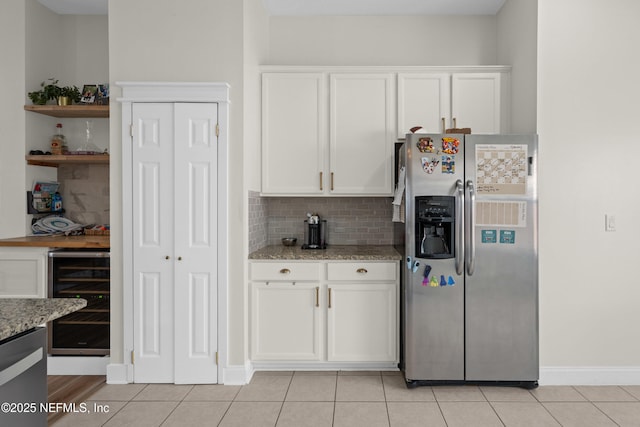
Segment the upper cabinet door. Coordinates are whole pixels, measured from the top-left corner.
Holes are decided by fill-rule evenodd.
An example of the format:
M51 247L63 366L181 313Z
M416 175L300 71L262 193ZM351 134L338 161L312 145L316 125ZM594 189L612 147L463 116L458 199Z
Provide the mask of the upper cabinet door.
M450 122L450 113L451 109L450 98L450 74L446 73L398 73L398 138L404 138L412 127L420 126L429 133L443 133Z
M392 164L393 144L395 140L395 75L391 73L375 73L359 74L337 73L330 76L330 193L344 195L376 195L380 196L392 194Z
M325 174L327 145L327 105L326 76L321 73L263 73L262 81L262 193L266 195L274 194L287 195L305 195L323 194L328 179Z
M501 97L506 97L506 91L502 89L503 81L501 73L461 73L452 75L452 127L464 128L469 127L474 134L497 134L507 132L506 125L506 120L502 120L505 103Z

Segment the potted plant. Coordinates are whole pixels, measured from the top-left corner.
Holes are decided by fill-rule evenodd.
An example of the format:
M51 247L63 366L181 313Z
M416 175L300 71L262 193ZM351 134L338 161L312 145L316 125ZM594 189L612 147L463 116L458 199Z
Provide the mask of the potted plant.
M46 81L40 82L41 90L27 93L34 104L40 105L44 105L50 100L56 100L59 105L69 105L73 102L79 102L81 98L81 94L79 89L76 85L61 87L57 85L59 79L51 78Z
M50 78L48 81L44 81L40 83L41 90L27 93L30 98L34 104L43 105L48 101L57 98L60 94L61 88L57 86L58 80L54 78Z
M58 105L69 105L75 102L75 103L79 102L81 98L81 94L79 88L74 85L72 86L67 86L60 88L60 93L57 99Z

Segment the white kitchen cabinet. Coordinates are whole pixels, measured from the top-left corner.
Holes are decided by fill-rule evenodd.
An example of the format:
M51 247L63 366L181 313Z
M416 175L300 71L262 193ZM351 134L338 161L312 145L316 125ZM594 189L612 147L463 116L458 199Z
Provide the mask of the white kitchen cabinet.
M252 331L251 352L253 360L321 360L321 328L320 287L319 283L290 282L253 282L251 292L252 304L251 319Z
M398 322L397 318L398 290L397 280L398 270L398 263L390 262L328 262L327 267L327 360L349 362L353 361L368 362L393 361L397 359Z
M123 149L123 244L125 352L131 350L131 360L125 359L129 372L127 381L171 383L218 383L218 339L219 305L219 295L224 295L226 260L226 132L228 105L228 85L203 83L125 83L117 83L124 88L122 101Z
M397 346L397 286L393 283L353 283L328 284L328 297L330 301L327 311L327 361L371 362L392 361L396 360Z
M330 147L330 165L329 188L331 194L350 195L388 196L392 194L393 184L392 162L395 121L395 76L390 73L369 73L365 74L333 73L330 77L330 131L329 135Z
M43 298L47 297L47 258L48 248L25 248L10 247L6 248L0 248L0 298Z
M321 340L324 329L321 324L322 312L320 301L321 295L320 290L321 264L314 262L256 262L250 264L252 281L251 288L251 355L253 360L320 360L322 356L322 345Z
M355 196L388 196L392 194L392 153L395 125L395 76L391 73L275 73L262 74L262 195Z
M451 110L451 115L453 122L453 127L469 127L475 134L495 134L507 132L506 121L504 106L507 102L504 98L503 77L501 73L457 73L452 75Z
M265 73L262 77L262 194L296 194L321 195L325 193L324 180L327 169L327 100L326 77L323 73Z
M398 73L398 137L403 139L413 126L422 126L428 133L442 133L449 128L471 128L472 133L481 134L490 134L507 133L509 129L508 98L508 72L481 72L419 73Z
M398 263L387 261L344 262L332 261L296 262L290 261L255 261L250 263L251 289L250 337L252 362L261 363L280 363L277 367L288 368L299 362L315 362L312 366L320 369L330 363L334 367L347 366L343 364L392 363L398 361Z
M404 138L414 126L420 126L428 132L433 133L439 133L444 132L445 123L449 123L451 115L451 75L447 73L398 73L398 129L397 138Z

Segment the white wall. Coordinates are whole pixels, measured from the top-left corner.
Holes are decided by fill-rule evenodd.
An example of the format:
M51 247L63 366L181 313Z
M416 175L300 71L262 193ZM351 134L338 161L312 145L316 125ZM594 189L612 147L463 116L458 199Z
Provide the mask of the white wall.
M595 367L592 378L596 379L601 367L635 367L635 375L631 380L640 383L640 334L640 288L635 268L640 258L640 191L636 185L640 144L640 109L636 101L640 98L640 57L637 53L640 42L640 28L637 24L640 8L638 0L613 0L605 2L597 0L538 0L538 129L540 141L540 288L541 366L546 367ZM604 232L604 214L615 214L617 222L617 232Z
M122 171L120 162L121 154L121 106L113 99L122 93L114 84L115 81L183 81L226 82L230 83L229 190L228 212L229 224L229 291L229 364L244 364L244 300L245 284L243 275L244 263L242 256L246 243L246 225L243 221L243 110L243 2L219 0L186 0L178 2L158 2L154 0L110 0L109 5L109 77L112 85L111 122L111 154L110 183L111 187L112 305L112 363L122 363L122 299L131 297L122 293L122 258L120 249L123 243L122 230L121 177Z
M3 134L3 140L0 144L0 238L15 237L23 234L25 223L24 207L26 202L24 190L24 184L26 167L24 159L25 149L25 115L23 106L26 101L25 76L25 5L24 0L11 0L3 2L0 16L0 55L3 59L0 63L0 75L4 83L3 95L0 99L0 128Z
M429 17L388 16L323 16L319 17L271 17L269 64L276 65L495 65L497 58L496 33L496 16L451 16Z
M536 129L537 47L537 0L507 0L497 16L497 31L498 63L512 65L511 80L511 115L510 119L511 133L535 133Z
M242 240L243 244L242 260L247 260L249 247L249 206L248 191L260 191L261 183L261 105L259 101L261 97L261 83L259 66L265 63L268 52L269 30L269 21L262 0L244 0L244 20L243 24L244 32L244 115L243 120L244 134L243 171L244 175ZM236 311L241 311L243 315L243 326L242 330L243 346L241 356L243 361L248 360L249 320L248 264L244 262L243 276L244 292L242 310L235 306ZM240 364L240 357L234 357L235 363Z

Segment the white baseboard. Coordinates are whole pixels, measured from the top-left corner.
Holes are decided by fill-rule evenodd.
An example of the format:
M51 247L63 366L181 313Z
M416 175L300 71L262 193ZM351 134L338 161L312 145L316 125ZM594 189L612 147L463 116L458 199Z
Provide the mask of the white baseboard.
M254 370L250 362L248 362L244 365L228 366L224 368L222 381L218 381L222 384L227 385L244 385L249 383L253 375Z
M107 378L106 380L107 384L126 384L130 383L128 376L128 372L127 365L123 364L108 364L106 370L106 374Z
M255 371L293 371L297 370L308 371L398 371L398 367L397 362L290 362L253 361L252 366Z
M640 366L600 367L563 367L540 367L540 385L640 385Z
M47 361L47 375L106 375L107 371L107 366L110 361L110 357L106 356L102 357L91 357L75 356L71 357L63 356L48 356Z

